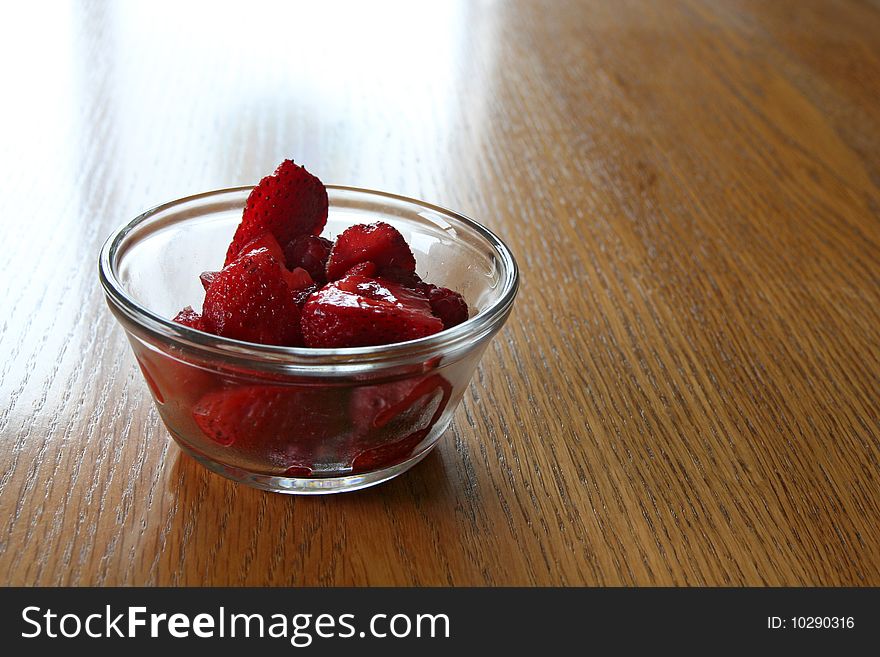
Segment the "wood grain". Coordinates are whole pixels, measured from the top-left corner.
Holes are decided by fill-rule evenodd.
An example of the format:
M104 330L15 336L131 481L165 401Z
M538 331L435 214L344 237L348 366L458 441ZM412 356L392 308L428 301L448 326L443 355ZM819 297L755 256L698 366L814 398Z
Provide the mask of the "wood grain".
M6 4L1 22L2 88L16 91L0 110L0 287L4 311L0 320L0 583L56 585L551 585L880 585L880 9L876 3L838 1L522 2L267 4L243 14L235 3L206 12L197 4L70 2L52 12ZM523 268L520 297L506 329L492 342L441 446L415 470L377 489L320 499L275 496L232 484L182 456L161 424L126 343L102 300L94 265L99 247L112 228L152 205L200 191L254 182L290 155L330 182L389 190L458 209L488 224L510 244Z

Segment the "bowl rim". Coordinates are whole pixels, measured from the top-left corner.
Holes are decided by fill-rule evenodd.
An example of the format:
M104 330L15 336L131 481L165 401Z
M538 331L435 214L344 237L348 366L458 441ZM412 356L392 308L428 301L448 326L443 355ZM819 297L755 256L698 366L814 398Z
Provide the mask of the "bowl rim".
M501 292L494 302L461 324L432 335L414 340L375 346L336 348L315 348L257 344L211 334L176 323L141 305L128 294L116 274L116 267L119 263L118 252L128 235L157 214L184 204L227 194L251 192L253 185L217 189L180 198L152 207L114 230L103 244L98 260L99 278L109 304L149 334L189 351L193 350L248 363L258 369L288 366L327 366L336 369L341 365L394 364L411 362L466 346L500 327L513 304L519 285L519 268L509 247L488 228L467 216L444 207L394 193L343 185L327 184L326 190L352 193L410 204L441 214L475 232L493 248L501 263ZM195 217L188 217L180 221L188 221Z

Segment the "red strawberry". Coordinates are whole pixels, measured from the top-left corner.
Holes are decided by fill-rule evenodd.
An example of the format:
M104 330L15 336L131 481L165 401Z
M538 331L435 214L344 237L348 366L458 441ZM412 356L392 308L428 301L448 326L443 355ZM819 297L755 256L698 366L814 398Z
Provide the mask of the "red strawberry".
M344 276L354 266L367 261L373 262L377 268L379 276L401 281L401 277L415 273L415 259L403 236L392 226L383 222L376 222L372 224L362 224L351 226L340 235L332 249L327 264L327 281L334 281Z
M441 406L445 406L452 388L445 378L437 373L423 378L413 378L370 386L362 386L355 389L351 402L351 413L353 426L363 435L375 430L383 428L396 418L416 407L424 407L441 391Z
M303 235L288 243L284 250L286 264L288 268L293 269L300 266L309 273L313 280L322 284L326 283L326 264L333 244L330 240L314 235Z
M294 274L287 271L277 258L270 253L269 249L263 247L245 253L218 273L207 290L203 307L203 326L206 331L230 338L257 343L295 346L301 344L299 321L300 311L294 300L294 292L290 284Z
M412 433L397 441L386 443L363 451L356 456L352 463L352 474L363 473L390 467L406 460L413 455L413 451L427 436L428 430L423 429Z
M297 291L294 294L295 304L301 309L308 300L310 296L319 290L321 286L315 284Z
M203 330L202 325L202 316L198 313L190 306L187 306L177 314L171 321L196 329Z
M155 399L160 404L165 404L165 398L161 389L158 385L155 378L152 374L150 370L142 359L136 356L136 359L147 384Z
M310 296L302 310L302 323L303 335L306 346L331 348L376 345L405 341L427 336L442 330L442 322L431 314L430 305L424 295L414 290L392 282L354 275L329 284Z
M203 271L199 276L200 280L205 291L206 291L216 276L220 272L214 271Z
M285 272L284 277L292 291L301 291L310 288L314 286L314 282L312 278L306 270L300 267L296 267L293 271Z
M242 247L239 253L241 255L247 252L264 248L268 250L270 254L281 262L285 262L284 253L275 237L270 232L265 232L260 234ZM217 271L204 271L199 276L201 284L206 291L219 272Z
M257 462L270 462L273 467L286 470L289 475L308 474L316 463L339 460L340 444L349 440L344 409L349 399L336 388L315 389L310 387L257 385L240 387L208 393L193 406L193 419L205 435L213 441Z
M265 231L257 235L243 246L240 251L239 255L260 249L265 249L277 260L281 263L285 263L285 258L284 253L276 237L271 232Z
M462 323L468 319L469 313L467 304L461 294L450 289L436 286L431 284L423 284L422 291L427 295L433 314L443 321L444 329L448 329Z
M358 442L363 449L353 462L353 472L363 472L391 466L404 460L412 455L414 449L427 437L447 406L451 395L451 384L441 375L435 374L417 381L409 380L360 388L353 393L351 404L352 420L360 435ZM432 401L440 397L435 408Z
M376 275L377 267L373 262L367 261L356 265L349 270L346 274L346 276L356 275L374 278Z
M169 354L144 348L136 354L137 361L154 396L159 403L178 408L187 408L218 383L216 377L197 365L187 361L182 353L178 352Z
M262 179L248 197L241 222L227 252L225 264L231 263L247 243L264 232L271 232L280 244L287 244L299 236L311 234L319 235L326 223L329 205L326 190L320 180L290 160L284 160L273 174Z

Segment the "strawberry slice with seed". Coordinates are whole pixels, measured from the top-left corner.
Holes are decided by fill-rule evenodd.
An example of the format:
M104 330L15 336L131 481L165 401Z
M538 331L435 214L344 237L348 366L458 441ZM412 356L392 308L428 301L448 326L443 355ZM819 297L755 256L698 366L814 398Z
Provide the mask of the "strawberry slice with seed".
M311 295L303 306L301 321L305 346L324 348L353 347L386 344L417 339L443 330L443 322L432 314L430 304L422 293L389 281L356 275L351 275L327 285Z
M271 233L279 243L285 245L302 235L319 235L326 224L329 203L326 189L319 179L291 160L284 160L272 175L263 178L248 197L242 218L227 252L225 264L230 264L250 241L266 232Z
M338 458L339 446L336 442L347 440L347 419L344 411L349 399L343 391L302 386L253 385L208 392L193 405L192 417L202 432L212 441L244 457L286 472L289 476L308 475L316 463Z
M200 330L203 330L202 323L202 316L198 313L190 306L185 306L172 320L172 321L188 327Z
M300 269L301 274L289 272L268 247L261 247L245 253L218 272L206 291L202 317L203 330L222 336L255 343L294 346L300 346L302 342L300 328L300 311L293 294L297 288L290 286L294 277L310 284L307 273Z
M378 276L398 280L403 276L414 274L416 264L412 251L399 231L389 224L382 222L377 222L370 224L360 224L349 227L337 239L331 251L327 264L327 281L339 280L350 270L357 265L368 261L375 264Z
M353 462L353 472L364 472L392 466L409 458L417 447L429 434L442 415L450 400L452 389L451 384L439 373L414 381L412 379L359 388L354 391L351 401L352 422L359 435L357 442L361 450Z
M303 235L288 243L284 250L286 266L291 269L299 267L305 269L310 275L314 281L322 284L326 283L326 264L333 244L330 240L314 235Z

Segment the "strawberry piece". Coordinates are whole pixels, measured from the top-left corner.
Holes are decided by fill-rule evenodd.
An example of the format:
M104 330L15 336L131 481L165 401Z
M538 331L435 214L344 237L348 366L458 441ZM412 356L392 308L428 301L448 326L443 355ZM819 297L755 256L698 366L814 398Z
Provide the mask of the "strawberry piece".
M292 291L300 291L314 286L315 284L312 278L305 269L298 267L291 271L285 271L283 274L286 281Z
M314 281L322 284L326 283L326 264L333 244L330 240L314 235L303 235L288 243L284 250L286 266L291 269L300 267L306 270Z
M202 326L202 315L193 310L192 306L185 306L171 321L199 330L204 330Z
M255 343L295 346L302 344L299 323L300 311L294 300L294 294L289 281L292 275L266 247L246 252L218 273L207 290L203 307L203 330L222 336Z
M301 309L311 296L313 294L319 290L321 286L315 284L297 291L294 294L294 299L297 306Z
M413 455L413 451L427 436L428 430L422 430L416 431L397 441L387 443L365 450L356 456L352 463L352 474L368 472L390 467L406 460Z
M376 277L377 267L373 262L367 261L354 266L346 274L346 276L358 275L372 278Z
M257 462L266 463L283 470L290 476L309 474L317 462L338 460L339 446L333 443L346 439L347 422L344 411L348 398L336 388L318 389L302 386L253 385L211 392L202 397L193 407L192 416L201 431L211 440Z
M241 221L227 252L225 264L230 264L239 254L247 243L264 232L270 232L280 244L287 244L301 235L320 234L327 220L329 202L326 190L320 180L290 160L284 160L272 175L263 178L248 197Z
M461 294L450 289L429 284L424 284L422 291L427 295L433 314L443 321L444 329L449 329L467 320L469 316L468 306Z
M135 354L137 361L151 391L159 403L182 409L190 406L209 390L216 386L217 380L216 376L194 363L188 362L183 354L179 352L166 353L144 349Z
M239 255L252 251L264 248L274 257L281 262L285 262L284 253L275 237L270 232L263 232L245 245L240 251ZM201 273L199 277L205 292L219 272L217 271L206 271ZM298 281L298 277L293 280Z
M216 276L220 272L216 271L204 271L198 276L201 282L204 290L206 291Z
M136 356L136 359L147 384L157 403L161 404L165 404L165 397L155 378L152 374L150 370L142 359Z
M266 231L261 233L245 244L240 250L239 255L261 249L265 249L277 260L281 263L285 263L284 253L276 237L270 232Z
M392 226L383 222L376 222L372 224L362 224L351 226L339 236L331 251L327 264L327 281L334 281L342 277L352 268L361 263L369 261L376 265L379 276L399 280L404 276L415 273L415 259L403 236Z
M450 399L452 390L451 384L441 375L435 374L414 382L412 379L356 389L351 400L352 421L361 436L358 442L362 450L353 462L353 472L364 472L392 466L412 456L414 449L423 441L440 418ZM433 401L439 397L435 408Z
M309 347L330 348L378 345L415 339L439 332L443 327L442 322L431 313L430 305L425 296L417 291L392 282L355 275L330 283L309 297L302 309L302 326L304 342Z
M426 377L411 378L372 386L362 386L355 389L352 395L350 410L353 425L362 436L372 431L386 427L393 420L416 407L417 403L424 407L435 397L437 392L442 392L441 406L445 406L452 388L445 378L437 373Z

